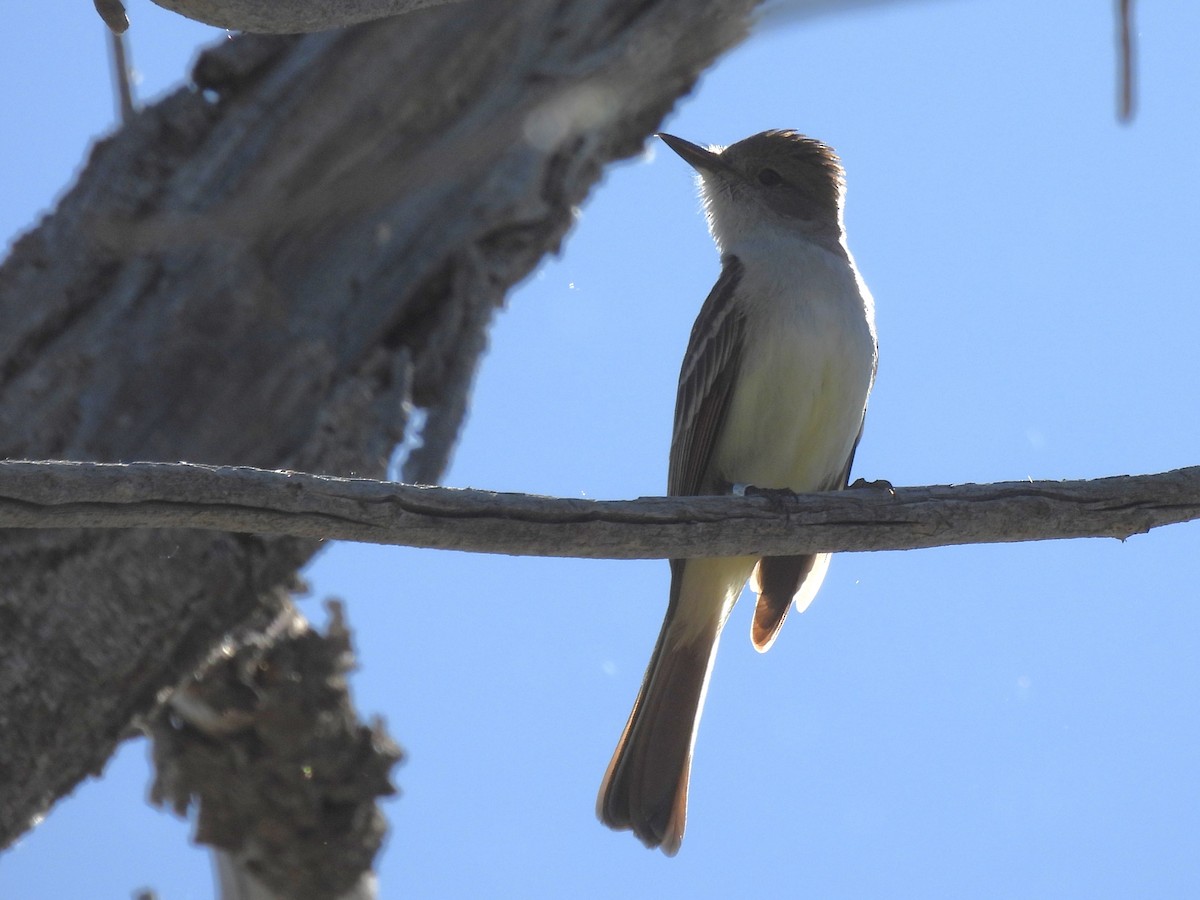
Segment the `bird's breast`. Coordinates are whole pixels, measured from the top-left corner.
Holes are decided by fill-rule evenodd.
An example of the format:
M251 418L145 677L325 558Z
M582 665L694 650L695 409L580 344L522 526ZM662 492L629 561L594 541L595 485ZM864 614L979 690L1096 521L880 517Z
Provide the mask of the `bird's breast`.
M736 384L713 461L720 477L727 482L804 491L836 488L858 437L874 375L876 350L871 298L851 265L815 247L811 258L799 260L803 265L791 268L754 266L755 260L745 261L746 274L737 290L744 293L745 339Z

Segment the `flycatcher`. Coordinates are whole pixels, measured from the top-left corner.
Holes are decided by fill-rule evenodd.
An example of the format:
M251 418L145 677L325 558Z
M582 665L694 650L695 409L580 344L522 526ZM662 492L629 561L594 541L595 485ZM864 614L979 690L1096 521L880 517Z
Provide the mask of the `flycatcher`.
M696 318L680 373L668 474L669 495L724 494L739 486L810 492L845 488L878 363L873 300L847 247L843 224L844 172L832 148L793 131L771 130L722 148L708 149L664 133L658 136L696 170L710 232L721 254L722 272ZM672 559L669 603L663 626L631 714L600 787L597 816L613 829L630 829L648 846L674 856L684 835L690 767L701 711L722 628L748 579L758 596L750 639L761 653L771 647L793 602L803 612L817 592L829 563L828 553L804 556Z

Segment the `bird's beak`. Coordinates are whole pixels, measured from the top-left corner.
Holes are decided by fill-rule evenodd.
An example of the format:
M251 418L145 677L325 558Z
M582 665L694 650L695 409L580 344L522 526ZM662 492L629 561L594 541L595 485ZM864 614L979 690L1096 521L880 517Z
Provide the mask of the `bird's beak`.
M686 162L701 173L724 174L729 173L729 166L724 162L719 154L691 142L666 133L660 133L656 135Z

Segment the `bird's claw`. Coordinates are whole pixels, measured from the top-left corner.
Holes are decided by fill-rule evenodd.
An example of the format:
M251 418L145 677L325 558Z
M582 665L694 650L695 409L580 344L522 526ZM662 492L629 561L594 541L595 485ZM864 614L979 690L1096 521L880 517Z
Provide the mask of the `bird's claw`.
M860 476L856 481L849 485L847 489L851 490L866 489L885 491L890 495L895 495L895 489L891 482L885 479L878 479L869 482Z
M760 496L766 498L775 512L784 512L788 507L788 503L798 496L796 492L787 488L763 488L752 485L735 485L735 493L740 490L742 496L751 497Z

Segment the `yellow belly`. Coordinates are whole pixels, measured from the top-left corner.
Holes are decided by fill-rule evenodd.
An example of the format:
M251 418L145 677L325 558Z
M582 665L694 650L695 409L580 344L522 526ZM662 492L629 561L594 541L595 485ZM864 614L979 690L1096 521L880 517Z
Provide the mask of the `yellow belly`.
M844 469L861 425L870 383L870 373L857 353L838 352L792 335L776 335L749 345L751 352L743 364L713 461L716 472L727 482L767 488L786 488L800 492L832 488Z

